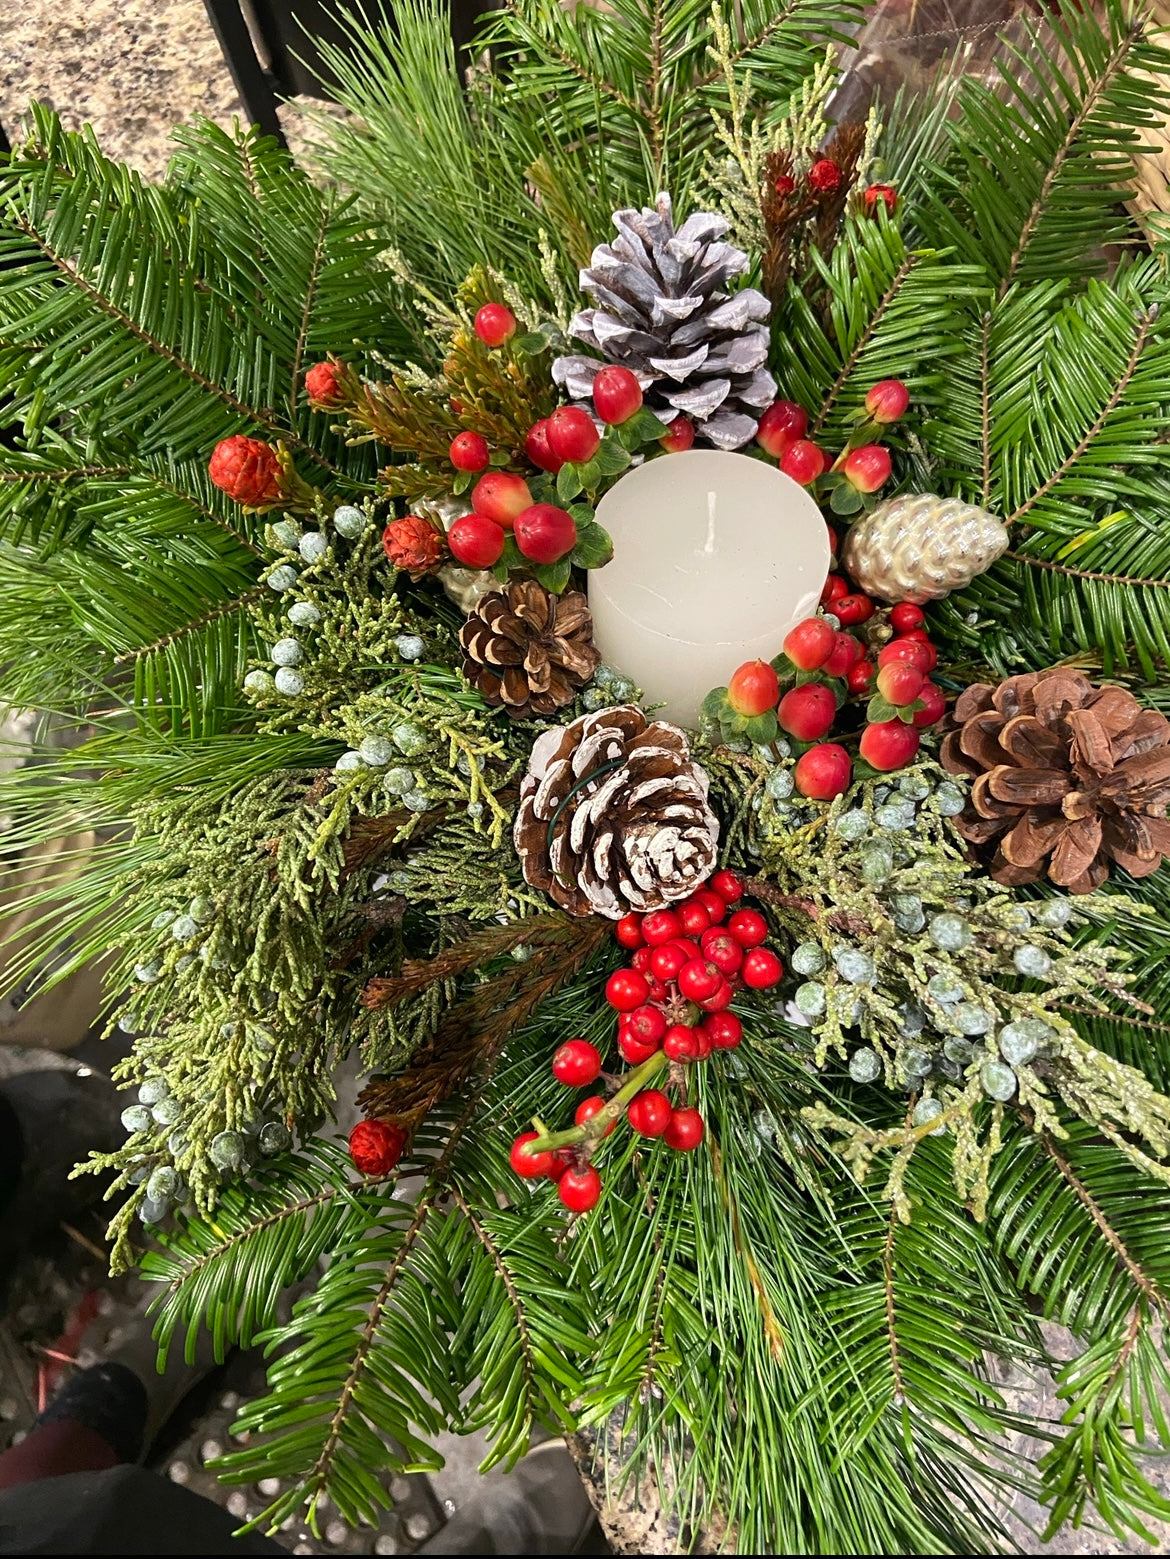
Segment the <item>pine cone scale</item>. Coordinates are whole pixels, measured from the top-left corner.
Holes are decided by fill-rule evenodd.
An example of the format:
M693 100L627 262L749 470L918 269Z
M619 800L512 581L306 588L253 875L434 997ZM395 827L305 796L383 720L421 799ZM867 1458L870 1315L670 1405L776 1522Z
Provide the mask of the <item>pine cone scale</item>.
M994 878L1017 886L1045 875L1072 893L1090 892L1105 880L1112 864L1143 877L1155 870L1170 845L1170 721L1156 711L1143 709L1125 688L1095 686L1079 672L1056 668L1009 679L995 688L983 683L968 688L955 702L952 728L941 743L940 759L946 770L974 778L968 807L957 820L959 830L974 848L998 847L988 866Z

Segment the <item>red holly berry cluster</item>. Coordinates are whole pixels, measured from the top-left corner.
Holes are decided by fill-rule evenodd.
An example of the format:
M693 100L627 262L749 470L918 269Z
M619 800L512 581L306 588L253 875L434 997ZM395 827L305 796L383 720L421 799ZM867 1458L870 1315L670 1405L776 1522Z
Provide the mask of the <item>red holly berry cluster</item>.
M888 480L893 466L888 448L873 441L883 427L901 418L909 404L909 392L901 380L891 379L877 382L869 391L844 449L834 460L808 436L809 418L804 408L792 400L777 400L763 413L757 431L757 441L766 453L777 459L781 470L802 486L812 489L819 501L827 500L834 512L844 515L856 513Z
M744 887L737 874L725 869L679 905L642 915L630 913L615 924L615 939L632 955L628 965L613 972L606 983L606 999L618 1015L618 1051L634 1071L625 1078L608 1077L615 1090L609 1102L596 1093L577 1105L574 1128L562 1133L526 1132L517 1138L511 1149L511 1166L525 1178L546 1177L557 1181L560 1200L571 1212L585 1212L597 1203L603 1183L589 1160L596 1145L614 1130L623 1111L631 1128L640 1135L662 1139L675 1151L692 1151L702 1140L705 1124L696 1108L676 1103L661 1089L641 1086L666 1065L672 1067L665 1088L677 1094L685 1085L685 1066L707 1060L713 1051L737 1047L743 1035L740 1020L728 1010L737 988L770 989L783 977L783 964L765 944L769 930L762 913L739 905ZM568 1087L587 1087L604 1075L601 1051L583 1038L572 1038L558 1047L551 1062L555 1078ZM543 1139L546 1145L534 1151L530 1145Z
M405 1146L407 1134L404 1128L396 1124L373 1119L357 1122L350 1134L348 1144L352 1161L359 1172L365 1175L386 1175L399 1163Z

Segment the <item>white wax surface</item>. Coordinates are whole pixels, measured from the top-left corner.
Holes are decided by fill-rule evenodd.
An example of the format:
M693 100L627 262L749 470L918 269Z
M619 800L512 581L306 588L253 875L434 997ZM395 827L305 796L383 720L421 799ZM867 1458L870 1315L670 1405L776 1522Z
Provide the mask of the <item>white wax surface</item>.
M693 728L704 696L712 687L725 685L741 662L775 657L790 627L816 611L831 559L825 520L808 492L770 463L727 451L693 450L653 459L626 474L599 502L596 518L613 537L615 556L608 566L590 573L588 590L596 643L605 661L637 682L649 703L663 702L662 718Z

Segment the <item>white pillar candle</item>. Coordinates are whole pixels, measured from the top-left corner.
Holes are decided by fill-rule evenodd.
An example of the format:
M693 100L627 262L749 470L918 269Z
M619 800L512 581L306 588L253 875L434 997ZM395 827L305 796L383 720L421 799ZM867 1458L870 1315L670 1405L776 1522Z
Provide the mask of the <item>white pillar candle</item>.
M808 492L770 463L727 451L692 450L650 460L625 475L599 502L596 518L612 535L616 555L608 565L590 573L588 586L595 641L605 661L639 684L648 704L663 703L662 717L684 726L695 726L704 695L713 687L725 685L742 662L776 656L790 627L816 611L831 559L826 523Z

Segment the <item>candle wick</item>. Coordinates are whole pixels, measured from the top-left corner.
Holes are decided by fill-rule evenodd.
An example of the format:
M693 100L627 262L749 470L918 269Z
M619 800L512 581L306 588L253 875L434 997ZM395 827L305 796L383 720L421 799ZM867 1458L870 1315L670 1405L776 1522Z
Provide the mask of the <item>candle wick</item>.
M716 495L715 491L708 491L708 517L706 537L702 551L704 556L713 556L715 552L715 521Z

